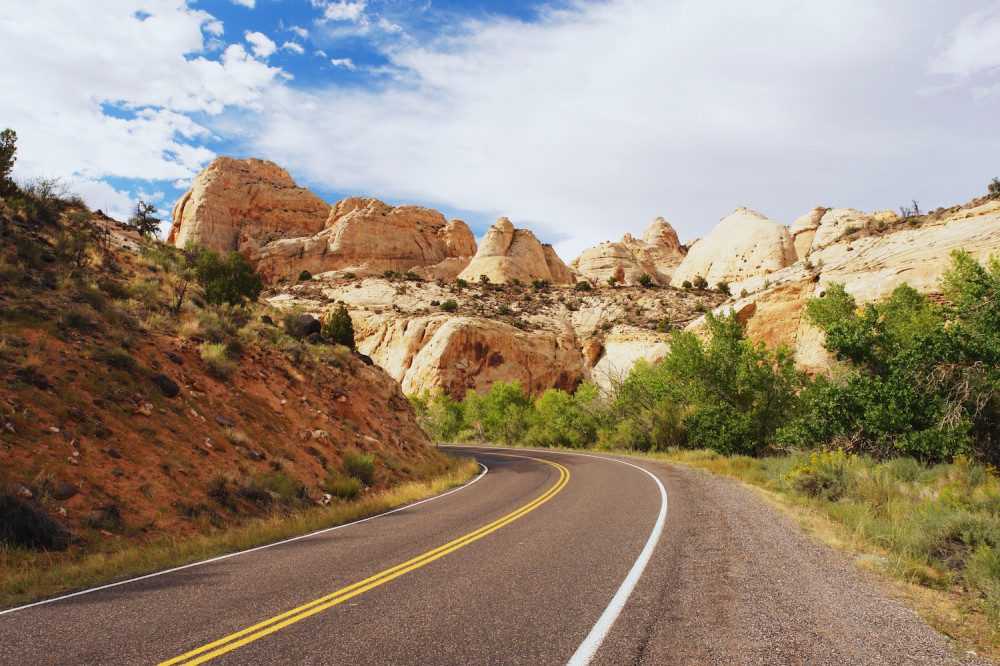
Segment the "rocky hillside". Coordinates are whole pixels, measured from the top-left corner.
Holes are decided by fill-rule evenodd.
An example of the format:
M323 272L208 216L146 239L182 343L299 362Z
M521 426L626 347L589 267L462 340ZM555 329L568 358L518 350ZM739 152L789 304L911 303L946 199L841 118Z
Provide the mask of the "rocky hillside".
M805 301L821 295L830 282L843 282L859 302L884 297L903 281L932 294L954 248L963 248L979 259L993 251L1000 236L1000 203L990 200L902 219L888 211L870 214L850 209L814 208L788 227L745 208L736 209L703 238L683 246L667 221L657 217L639 240L629 235L587 250L567 264L531 233L502 218L487 231L479 247L465 223L416 206L392 207L377 200L350 198L325 208L311 192L296 185L284 170L266 161L219 159L205 169L175 208L170 240L178 246L191 239L223 251L241 250L274 286L267 298L276 308L297 308L321 317L340 301L348 306L355 323L358 347L399 382L407 395L438 387L457 397L469 389L484 391L496 381L518 381L536 395L550 387L571 389L586 378L612 387L639 357L655 361L665 353L665 331L691 324L707 308L737 308L752 337L793 345L801 368L822 373L829 365L819 332L800 320ZM299 281L304 269L313 279Z
M182 252L144 242L112 220L67 201L8 198L0 201L0 494L39 506L71 536L99 540L116 536L139 540L214 529L253 515L349 498L366 487L378 488L442 471L449 462L433 448L416 422L413 408L393 378L340 345L309 344L287 334L279 312L260 306L248 309L211 305L200 296Z

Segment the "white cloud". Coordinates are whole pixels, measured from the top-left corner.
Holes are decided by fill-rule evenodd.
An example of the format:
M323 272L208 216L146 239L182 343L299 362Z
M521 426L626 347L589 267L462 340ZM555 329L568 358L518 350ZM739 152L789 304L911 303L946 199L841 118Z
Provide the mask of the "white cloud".
M355 70L355 65L350 58L340 58L338 59L331 59L331 64L338 67L344 67L351 70Z
M300 44L293 42L284 42L281 47L281 49L295 53L300 55L304 54L305 50Z
M253 9L255 6L255 0L230 0L234 4L246 7L246 8Z
M251 49L256 57L262 59L266 59L277 50L276 43L262 33L254 31L249 31L245 33L245 40L251 45Z
M309 92L282 90L267 106L281 110L265 118L256 150L331 190L376 193L397 201L416 201L510 216L515 224L531 226L570 260L582 247L642 229L654 216L665 215L685 240L702 235L739 204L754 208L786 224L815 204L889 209L916 197L924 205L951 205L977 194L996 166L989 161L1000 139L983 113L966 109L960 125L945 121L959 113L954 102L918 96L934 36L976 1L958 0L948 6L925 2L847 0L835 3L802 3L785 0L727 4L725 11L695 0L622 0L578 4L573 11L551 11L539 25L506 20L470 24L435 42L389 52L401 83L378 91L333 88ZM338 150L317 150L316 145L337 146Z
M328 4L324 10L324 19L328 21L346 21L355 22L362 18L364 10L367 4L366 0L360 0L356 2L350 2L342 0Z
M291 26L287 29L292 32L302 39L307 39L309 36L309 32L305 29L298 26Z
M971 14L960 22L947 39L941 40L937 52L933 55L929 67L930 73L950 76L952 85L942 87L945 91L961 86L969 86L976 94L987 95L1000 89L1000 2L988 8Z
M241 45L231 45L211 60L205 35L221 34L221 24L206 12L189 8L184 0L161 0L147 5L147 13L136 15L130 0L107 0L99 13L74 0L40 0L30 3L4 3L0 9L0 24L4 36L0 43L0 62L18 62L18 66L0 68L0 88L19 93L0 97L0 116L19 136L18 172L23 176L58 173L87 184L105 177L175 180L192 177L214 154L201 144L212 137L208 127L188 114L208 114L209 118L235 106L253 109L267 88L280 79L281 71L250 57ZM24 53L35 53L41 43L46 44L44 58L25 58Z

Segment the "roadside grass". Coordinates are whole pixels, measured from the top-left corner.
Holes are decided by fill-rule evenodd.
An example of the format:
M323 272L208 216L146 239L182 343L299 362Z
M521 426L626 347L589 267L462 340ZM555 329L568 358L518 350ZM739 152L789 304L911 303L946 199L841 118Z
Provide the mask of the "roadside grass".
M102 544L84 553L75 548L65 552L50 552L0 546L0 608L7 608L91 587L123 580L225 554L239 551L375 515L430 496L467 482L478 472L478 465L472 459L458 458L448 471L427 481L411 482L349 502L336 500L327 507L314 507L288 515L278 513L262 518L248 519L243 525L188 538L160 537L142 546L116 539L112 541L86 540Z
M908 457L880 461L835 450L756 459L740 456L727 457L705 450L675 450L641 456L698 468L740 480L757 489L764 498L795 521L806 533L850 555L858 566L886 576L893 581L891 594L905 598L935 629L974 648L978 654L994 660L1000 659L1000 480L996 469L956 456L951 463L928 466Z

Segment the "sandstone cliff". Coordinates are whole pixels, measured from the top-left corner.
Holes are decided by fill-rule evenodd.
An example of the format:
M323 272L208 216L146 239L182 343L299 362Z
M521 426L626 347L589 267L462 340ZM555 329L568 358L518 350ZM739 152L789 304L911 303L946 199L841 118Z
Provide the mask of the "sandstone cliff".
M636 239L630 234L625 234L620 241L602 243L596 247L584 250L570 265L571 269L595 283L605 283L613 276L619 284L636 284L642 274L650 275L657 284L666 285L688 251L680 243L675 230L662 218L656 218L646 230L641 239Z
M931 294L940 293L940 276L951 266L951 250L962 249L981 261L997 251L1000 240L1000 201L991 200L954 208L940 215L903 220L884 214L870 215L848 209L817 209L796 221L797 240L802 237L802 229L813 224L816 233L809 241L809 249L805 258L784 269L740 283L748 294L723 308L734 307L748 326L748 336L773 344L784 342L795 347L798 365L811 373L827 371L831 361L822 344L822 333L801 319L805 301L822 295L830 283L841 283L860 302L884 299L898 286L904 282L921 292Z
M686 281L694 281L697 276L704 277L713 288L720 282L729 283L732 289L737 292L741 289L741 283L750 278L767 275L794 263L797 258L795 246L788 229L756 212L741 207L725 218L706 236L690 249L671 279L671 286L679 287Z
M237 250L245 253L265 280L295 279L303 269L315 273L337 270L374 273L422 268L445 277L455 277L476 252L475 238L466 224L459 220L446 221L438 211L411 205L393 207L374 198L349 197L331 207L307 189L297 186L286 171L271 162L254 159L238 160L218 157L196 177L191 189L175 204L168 242L180 247L190 240L225 253Z
M250 256L260 274L267 279L296 276L304 269L316 274L328 271L348 271L367 274L379 274L385 271L405 272L416 267L430 267L451 259L467 262L477 248L471 231L465 223L459 220L446 221L440 213L423 207L409 205L394 207L373 198L350 197L336 204L331 210L324 229L313 236L273 242L254 250ZM457 274L458 265L444 272Z
M484 274L491 282L502 283L513 280L529 283L535 280L545 280L552 284L569 284L573 282L573 274L549 246L543 246L530 230L516 229L506 217L501 217L487 232L475 256L459 276L468 281L478 281Z
M190 240L227 253L248 245L255 248L277 239L310 236L321 231L330 212L330 206L308 189L297 186L286 171L272 162L252 158L240 160L220 157L213 160L195 179L190 190L175 204L167 242L181 248Z
M639 357L656 362L666 353L665 335L657 330L665 319L677 327L697 317L697 307L712 307L723 298L718 294L692 294L670 290L604 287L584 294L568 287L537 288L492 282L487 285L471 282L465 289L453 284L378 277L335 280L325 276L315 281L293 285L269 301L282 309L296 305L320 316L338 302L345 302L352 316L358 348L399 381L407 395L441 387L454 397L462 397L469 388L483 393L496 381L520 381L525 390L537 395L549 388L571 390L586 378L608 389L622 379ZM442 312L440 303L455 301L455 312Z

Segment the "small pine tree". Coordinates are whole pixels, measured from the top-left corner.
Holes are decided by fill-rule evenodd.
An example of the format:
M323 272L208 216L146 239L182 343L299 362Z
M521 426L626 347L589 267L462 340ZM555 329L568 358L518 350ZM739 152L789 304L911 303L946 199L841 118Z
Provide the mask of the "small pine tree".
M351 349L355 349L355 344L353 323L349 313L345 305L341 304L337 309L330 312L326 317L322 327L322 334L336 343L346 346Z
M134 207L132 216L129 217L127 224L143 236L152 236L158 228L161 220L154 215L159 211L151 204L147 204L144 200L139 200Z
M996 198L1000 197L1000 180L995 176L988 185L989 197ZM0 157L2 157L2 153L0 153ZM2 163L0 163L0 167L2 167Z
M17 189L15 184L11 177L11 172L16 159L15 154L17 149L16 144L17 134L12 130L8 128L0 132L0 195L4 195L12 193Z

